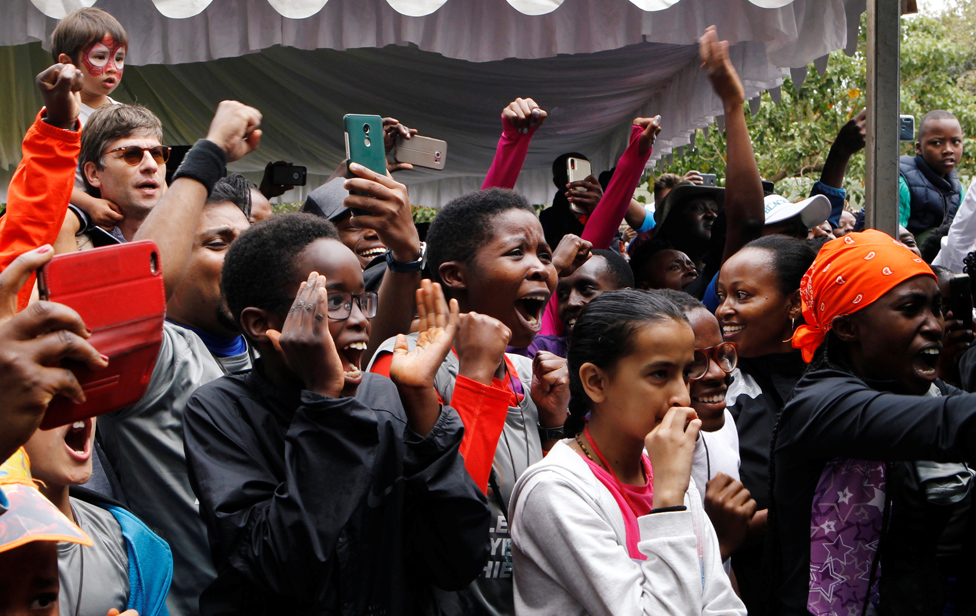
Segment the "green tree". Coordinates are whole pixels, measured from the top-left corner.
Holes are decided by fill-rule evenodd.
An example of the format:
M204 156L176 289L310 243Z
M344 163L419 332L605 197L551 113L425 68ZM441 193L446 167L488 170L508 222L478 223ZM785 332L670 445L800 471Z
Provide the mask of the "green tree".
M760 173L777 184L777 192L793 200L805 197L820 174L825 157L839 129L865 106L866 44L865 21L862 17L857 49L850 58L842 51L831 53L826 72L820 76L812 64L799 90L788 77L781 89L781 103L774 103L768 91L763 93L757 113L746 115ZM925 113L934 109L946 109L958 116L965 136L976 138L976 0L960 0L938 15L906 16L902 21L901 74L901 108L903 114L913 115L918 122ZM655 171L681 174L690 169L724 176L726 147L724 134L713 126L707 131L697 131L694 147L688 147L669 164L660 165ZM863 206L864 180L864 157L862 153L850 161L845 183L851 206L856 209ZM965 180L976 173L976 158L972 153L973 144L959 163L959 173ZM902 153L914 154L914 143L904 143Z

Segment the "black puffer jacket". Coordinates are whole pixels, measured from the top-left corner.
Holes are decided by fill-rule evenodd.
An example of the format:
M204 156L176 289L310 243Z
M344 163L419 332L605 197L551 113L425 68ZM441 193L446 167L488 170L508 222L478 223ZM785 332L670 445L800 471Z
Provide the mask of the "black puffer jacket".
M955 170L946 177L941 176L931 169L920 155L912 156L902 155L899 162L899 173L908 186L911 197L911 207L908 230L916 235L933 228L950 225L961 201L962 188Z

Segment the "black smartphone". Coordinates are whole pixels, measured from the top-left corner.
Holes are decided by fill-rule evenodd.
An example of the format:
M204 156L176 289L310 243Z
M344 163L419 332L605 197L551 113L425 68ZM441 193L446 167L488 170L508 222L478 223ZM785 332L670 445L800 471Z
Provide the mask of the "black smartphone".
M971 281L968 275L964 274L957 274L950 279L949 290L949 307L953 314L954 318L968 323L972 321L973 315L973 299L971 289Z
M306 184L307 170L304 166L276 164L272 165L271 182L273 185L284 186L290 185L295 186L303 186Z
M774 182L767 180L763 179L762 183L764 194L764 196L768 196L775 193L775 186Z

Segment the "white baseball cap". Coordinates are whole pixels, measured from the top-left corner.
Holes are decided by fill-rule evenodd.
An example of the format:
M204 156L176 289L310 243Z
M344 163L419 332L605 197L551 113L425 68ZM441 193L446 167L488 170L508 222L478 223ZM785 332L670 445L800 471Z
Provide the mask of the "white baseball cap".
M809 229L816 227L826 221L831 211L830 201L823 195L817 195L795 203L779 195L773 194L765 197L764 203L765 219L765 224L768 225L784 221L799 214L804 225Z

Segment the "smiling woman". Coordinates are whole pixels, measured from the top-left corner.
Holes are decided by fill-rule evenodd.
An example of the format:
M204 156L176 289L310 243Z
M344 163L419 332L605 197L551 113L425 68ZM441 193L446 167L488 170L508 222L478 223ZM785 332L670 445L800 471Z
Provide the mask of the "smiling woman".
M972 475L965 465L945 462L970 460L976 450L976 399L937 381L935 368L943 333L941 297L934 273L919 257L882 232L853 233L826 244L802 281L804 323L797 331L792 342L812 364L780 416L772 447L770 533L774 533L777 606L771 612L781 614L859 613L866 606L906 605L919 612L941 612L950 580L959 573L944 557L963 541L947 522L967 504ZM969 589L956 587L956 601L972 601ZM849 547L848 556L838 560L832 547L841 544ZM939 529L935 534L923 532L926 526ZM898 546L878 552L878 545Z

